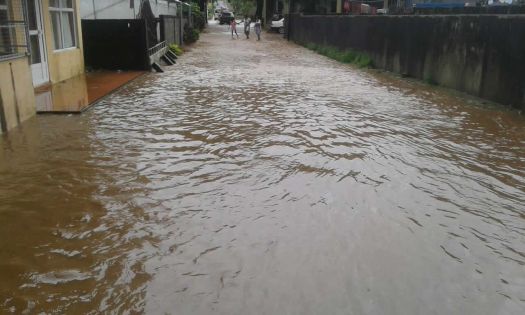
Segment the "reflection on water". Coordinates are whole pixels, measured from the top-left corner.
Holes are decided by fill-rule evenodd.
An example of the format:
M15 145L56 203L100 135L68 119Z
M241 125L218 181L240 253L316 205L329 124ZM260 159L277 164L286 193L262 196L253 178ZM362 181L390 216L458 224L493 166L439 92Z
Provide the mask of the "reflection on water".
M146 73L142 71L119 71L115 72L111 71L97 71L76 76L60 82L51 85L39 87L35 89L36 99L36 109L38 113L54 113L63 114L65 113L78 114L86 110L96 102L127 83Z
M38 88L35 90L36 108L38 113L50 113L54 112L63 113L79 113L89 106L87 85L85 75L79 75L69 79L59 82L55 84Z
M164 74L143 76L82 116L40 116L0 139L0 307L3 312L99 313L198 314L522 314L525 308L525 119L514 112L487 106L422 85L349 68L267 35L261 43L225 40L228 35L215 28L176 67Z

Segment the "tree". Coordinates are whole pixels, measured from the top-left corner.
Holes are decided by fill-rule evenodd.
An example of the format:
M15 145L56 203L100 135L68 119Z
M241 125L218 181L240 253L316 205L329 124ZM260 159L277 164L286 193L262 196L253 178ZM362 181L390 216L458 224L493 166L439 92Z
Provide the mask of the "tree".
M236 14L237 15L241 15L248 16L252 14L256 6L255 0L229 0L229 2L233 10Z

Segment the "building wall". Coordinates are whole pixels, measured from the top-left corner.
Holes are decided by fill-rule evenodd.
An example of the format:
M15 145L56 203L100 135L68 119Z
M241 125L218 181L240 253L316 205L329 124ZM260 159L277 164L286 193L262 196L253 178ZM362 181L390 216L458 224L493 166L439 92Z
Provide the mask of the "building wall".
M53 48L53 37L51 20L51 16L49 12L49 0L42 0L43 17L47 51L49 68L50 83L56 83L84 73L84 62L83 51L82 32L80 20L81 18L79 11L81 0L75 0L76 6L75 5L76 10L75 15L76 19L77 47L56 51Z
M141 0L133 0L134 8L130 8L130 0L98 0L94 1L94 6L92 0L80 0L80 15L82 19L134 19L139 12ZM177 15L177 11L175 3L168 3L168 1L162 0L150 0L150 4L153 12L156 17L160 15Z
M391 71L448 87L503 104L525 109L525 41L519 39L525 38L525 16L513 15L447 15L425 16L305 16L293 14L290 19L288 33L290 39L300 43L312 43L335 47L342 50L351 49L367 53L372 59L375 67Z
M10 42L2 44L21 45L12 54L18 56L11 59L0 61L0 134L15 127L35 114L35 100L33 92L32 77L28 56L26 56L26 48L22 46L27 45L24 27L17 27L12 29L14 37L10 38ZM8 19L12 20L23 21L24 19L21 0L8 1L9 15Z
M28 57L27 56L0 62L0 124L6 123L0 127L0 133L13 128L24 121L35 115L35 99L33 89L31 72Z

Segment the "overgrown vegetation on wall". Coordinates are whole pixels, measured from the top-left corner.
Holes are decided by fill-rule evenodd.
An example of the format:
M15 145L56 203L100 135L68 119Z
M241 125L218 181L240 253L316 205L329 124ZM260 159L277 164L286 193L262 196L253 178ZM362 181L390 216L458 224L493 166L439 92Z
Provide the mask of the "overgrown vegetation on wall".
M233 10L237 16L250 16L256 9L256 5L257 5L255 0L229 0L229 2Z
M184 43L188 44L196 42L199 38L200 36L200 32L195 28L189 26L185 26L184 30L183 39Z
M372 67L372 60L367 54L359 52L352 50L348 50L342 51L334 47L318 45L313 43L308 43L303 46L309 49L314 51L320 54L343 63L354 64L360 67Z
M199 39L201 31L205 28L206 22L205 16L204 12L201 12L198 3L192 3L191 7L191 11L193 23L193 27L186 25L184 28L183 39L184 43L190 44L195 42Z
M205 28L206 22L206 18L204 12L201 12L199 6L195 3L193 3L191 9L192 9L192 13L194 28L199 29L197 30L201 31Z
M180 47L176 44L171 44L170 43L169 48L174 54L178 56L182 55L184 51L183 51L181 47Z

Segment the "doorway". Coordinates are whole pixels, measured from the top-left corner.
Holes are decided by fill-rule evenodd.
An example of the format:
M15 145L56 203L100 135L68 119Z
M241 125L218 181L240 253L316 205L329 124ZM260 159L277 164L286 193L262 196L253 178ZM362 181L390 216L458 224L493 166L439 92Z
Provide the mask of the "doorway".
M29 34L31 54L31 67L33 80L33 84L35 87L43 84L49 82L49 76L47 58L43 22L41 0L28 0L28 16Z

